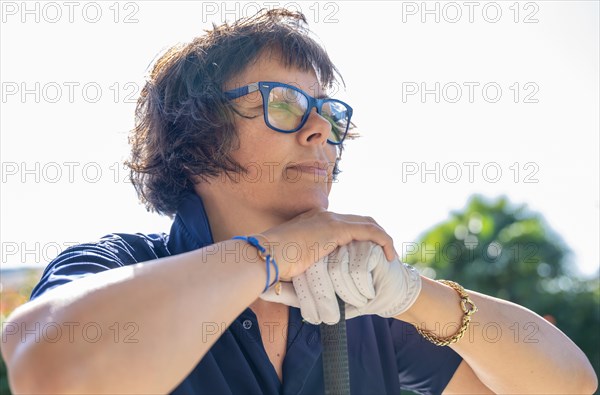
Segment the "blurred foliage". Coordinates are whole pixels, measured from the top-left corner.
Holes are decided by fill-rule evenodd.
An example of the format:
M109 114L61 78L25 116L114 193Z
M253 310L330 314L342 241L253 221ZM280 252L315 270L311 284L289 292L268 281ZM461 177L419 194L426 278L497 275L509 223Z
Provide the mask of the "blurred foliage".
M524 206L513 205L504 197L490 201L480 196L473 196L463 211L451 212L449 220L424 233L411 249L406 251L405 261L414 265L425 275L432 278L453 280L470 289L517 303L530 309L554 324L583 350L593 365L598 376L600 372L600 282L597 275L595 279L583 279L576 275L576 268L571 259L571 252L558 235L551 230L541 215L530 211Z
M0 328L4 329L4 323L9 315L15 308L29 300L33 288L41 278L41 269L24 269L24 281L16 287L5 286L3 281L0 291ZM0 358L0 395L7 395L11 394L9 387L6 367L1 355Z

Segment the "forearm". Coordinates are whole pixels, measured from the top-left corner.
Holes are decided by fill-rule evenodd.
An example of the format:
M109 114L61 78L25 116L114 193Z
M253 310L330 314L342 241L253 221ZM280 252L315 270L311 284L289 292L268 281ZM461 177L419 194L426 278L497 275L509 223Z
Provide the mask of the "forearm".
M472 291L468 292L479 311L474 314L469 329L461 340L450 346L463 357L484 384L497 393L505 394L514 393L547 393L593 393L596 385L596 376L586 356L570 339L554 326L535 313L521 306ZM452 335L461 324L462 312L459 303L459 297L455 290L447 286L423 277L421 294L410 310L395 318L415 324L442 337Z
M138 265L109 270L57 287L17 310L8 320L26 328L30 331L23 341L21 336L3 342L3 351L14 386L33 385L23 391L44 389L57 392L98 393L147 393L168 392L181 381L206 353L230 323L257 298L264 287L266 278L265 267L258 260L247 262L253 249L243 249L244 241L227 241L227 250L231 251L236 243L245 254L228 254L214 253L215 248L198 250ZM56 325L64 330L57 342L53 332L45 333L46 329ZM69 325L75 328L72 338L65 330ZM31 328L41 329L37 342ZM87 335L81 330L87 323L90 328ZM101 328L102 336L97 340L97 328ZM161 372L149 376L146 372Z

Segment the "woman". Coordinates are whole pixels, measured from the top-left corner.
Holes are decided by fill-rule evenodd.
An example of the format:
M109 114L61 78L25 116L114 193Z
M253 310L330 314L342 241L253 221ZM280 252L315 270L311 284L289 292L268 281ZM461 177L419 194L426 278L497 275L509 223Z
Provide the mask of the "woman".
M1 347L15 393L323 393L319 327L303 320L299 309L270 301L278 297L277 280L294 281L292 295L298 298L295 280L331 254L365 240L381 246L390 266L379 263L378 268L399 268L391 237L370 217L327 212L329 194L345 138L351 125L352 108L343 102L327 100L325 89L335 81L336 70L324 50L308 37L303 16L276 9L236 23L218 27L185 46L173 48L159 59L138 103L137 124L132 137L132 182L149 209L176 217L169 235L114 234L67 250L50 263L29 302L16 310L8 321L18 324L22 333L7 336ZM351 386L352 393L398 393L401 387L425 393L594 393L598 381L583 352L555 327L527 309L502 300L418 277L418 291L395 316L385 318L388 305L367 314L359 308L347 323ZM532 323L538 328L537 343L516 343L508 335L491 344L480 329L491 322L506 334L514 323ZM461 337L441 328L468 328L465 317L471 317L469 336ZM375 301L393 300L398 295L379 287ZM409 269L385 280L409 281ZM458 302L467 293L472 303L462 311ZM447 337L457 341L446 347L432 344ZM427 341L407 323L418 323ZM65 331L62 336L48 335L48 329Z

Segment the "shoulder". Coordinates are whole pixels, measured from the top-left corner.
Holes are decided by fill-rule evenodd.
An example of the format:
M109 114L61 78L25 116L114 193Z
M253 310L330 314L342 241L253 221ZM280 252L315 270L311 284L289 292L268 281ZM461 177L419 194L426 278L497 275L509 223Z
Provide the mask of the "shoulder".
M171 255L167 248L168 238L169 236L164 233L148 234L137 233L133 234L121 233L113 233L102 237L97 243L97 246L109 249L121 254L127 254L127 259L135 262L139 262Z
M170 255L167 246L168 237L165 233L147 235L139 233L132 234L122 233L112 233L93 241L71 246L59 254L54 260L50 262L50 267L54 262L80 257L80 260L100 260L113 261L116 266L120 266L130 264L137 263Z
M34 288L31 295L31 300L50 289L88 275L124 266L165 257L171 255L167 247L168 235L163 233L149 234L142 234L113 233L104 236L96 240L68 247L52 260L46 267L39 282Z

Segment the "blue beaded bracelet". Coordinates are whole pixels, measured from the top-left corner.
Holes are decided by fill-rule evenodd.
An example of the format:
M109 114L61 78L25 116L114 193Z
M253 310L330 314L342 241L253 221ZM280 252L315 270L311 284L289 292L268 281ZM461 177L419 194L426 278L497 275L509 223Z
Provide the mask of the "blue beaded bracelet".
M272 284L277 284L279 280L279 269L277 264L273 258L270 253L266 253L266 250L255 237L251 236L236 236L231 239L236 239L243 240L255 247L259 251L259 255L262 260L266 262L266 270L267 274L266 285L263 292L267 291ZM272 262L275 268L275 280L270 284L270 268Z

